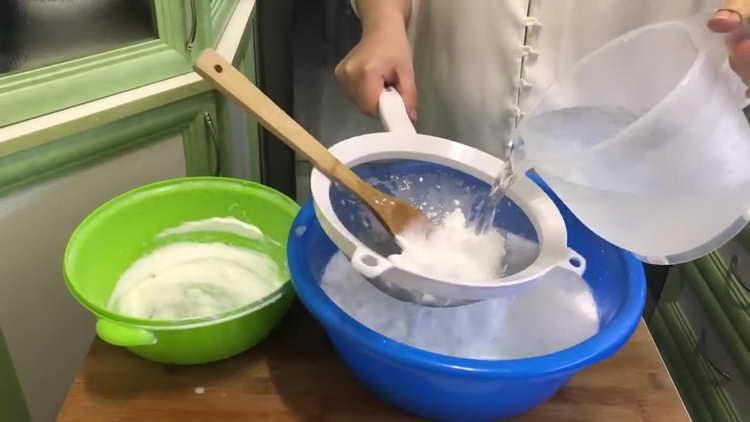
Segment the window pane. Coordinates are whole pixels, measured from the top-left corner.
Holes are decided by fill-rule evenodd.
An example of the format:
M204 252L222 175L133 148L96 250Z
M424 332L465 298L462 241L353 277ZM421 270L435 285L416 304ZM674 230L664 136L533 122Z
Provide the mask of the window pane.
M157 37L151 0L0 0L0 73L6 73L27 70L117 48Z

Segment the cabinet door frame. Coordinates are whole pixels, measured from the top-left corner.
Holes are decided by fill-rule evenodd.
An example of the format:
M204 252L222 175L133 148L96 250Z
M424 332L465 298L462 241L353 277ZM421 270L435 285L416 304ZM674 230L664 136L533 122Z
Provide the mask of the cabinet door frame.
M210 44L215 45L219 39L229 21L231 16L239 2L239 0L209 0L210 29L212 30Z
M247 125L249 149L250 156L249 161L250 168L249 169L251 179L260 182L262 175L262 169L261 132L262 128L257 120L248 115ZM258 66L257 59L257 22L254 16L250 21L249 26L247 44L242 43L248 49L249 53L244 55L244 59L240 65L240 69L246 77L258 84L258 75L257 70Z
M727 289L732 281L733 275L718 253L714 252L704 257L685 265L694 275L698 282L690 283L701 303L705 314L715 328L721 340L728 352L732 356L736 366L742 371L745 377L750 376L750 358L747 351L750 347L746 341L747 337L740 334L741 329L746 335L745 325L739 325L739 315L746 315L746 311L737 307L736 300Z
M81 167L101 159L109 157L130 149L163 139L165 135L180 134L183 139L186 169L186 174L190 176L213 175L218 171L218 140L210 125L216 121L216 110L213 93L205 93L102 126L78 134L60 138L54 142L28 149L0 158L0 195Z
M260 135L261 126L256 119L246 113L238 105L231 106L232 101L215 90L216 95L217 111L220 122L220 139L222 147L222 163L226 163L226 166L222 165L223 175L233 177L245 178L257 182L261 182ZM251 16L239 44L238 49L232 64L246 77L252 82L257 84L256 62L256 43L257 39L255 17ZM231 116L238 108L244 124L238 126ZM233 149L237 141L246 144L246 148ZM232 155L239 154L245 155L238 160ZM243 170L238 171L238 166Z
M688 367L687 361L683 357L672 334L664 321L661 310L658 306L655 310L649 323L649 328L658 346L660 354L669 370L672 379L679 392L684 403L693 420L709 422L713 422L713 418L704 400L701 392Z
M191 72L193 61L204 47L213 44L209 3L203 0L153 0L153 11L159 38L35 69L0 76L0 127L94 100L183 74Z

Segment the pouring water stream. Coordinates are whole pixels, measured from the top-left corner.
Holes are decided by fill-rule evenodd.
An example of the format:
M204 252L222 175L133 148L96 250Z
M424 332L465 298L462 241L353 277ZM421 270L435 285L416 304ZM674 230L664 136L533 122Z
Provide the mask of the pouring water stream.
M482 199L477 212L473 219L468 223L474 230L477 235L484 233L491 227L496 215L496 211L506 192L516 178L516 173L511 159L514 145L512 136L507 144L502 158L505 164L494 180L491 186L487 197Z

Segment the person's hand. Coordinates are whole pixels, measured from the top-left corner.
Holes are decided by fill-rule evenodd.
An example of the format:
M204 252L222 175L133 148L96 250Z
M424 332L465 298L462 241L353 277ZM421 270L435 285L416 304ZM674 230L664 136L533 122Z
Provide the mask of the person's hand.
M376 116L379 96L386 85L394 86L404 99L407 111L411 120L416 121L417 92L414 77L412 54L403 18L383 18L369 25L364 25L362 38L359 42L336 67L335 75L347 96L352 99L362 112Z
M732 34L729 38L728 42L730 50L730 63L731 67L742 79L746 84L750 83L750 32L743 31L743 26L747 25L746 21L750 19L750 0L726 0L723 8L717 11L708 22L709 27L713 32ZM750 89L745 93L750 97Z

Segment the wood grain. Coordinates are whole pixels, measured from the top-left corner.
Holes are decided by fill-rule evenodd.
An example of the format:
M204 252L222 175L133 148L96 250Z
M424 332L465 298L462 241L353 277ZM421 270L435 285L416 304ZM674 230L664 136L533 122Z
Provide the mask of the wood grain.
M295 305L280 327L261 345L239 356L219 363L190 367L177 367L151 363L98 340L94 342L83 367L73 384L59 415L59 421L182 421L411 421L420 420L381 402L356 381L336 355L320 326L299 304ZM524 422L537 421L574 422L589 421L628 422L681 422L689 419L645 325L641 324L633 338L615 357L580 373L550 401L516 420ZM198 387L206 390L201 394L195 393Z

